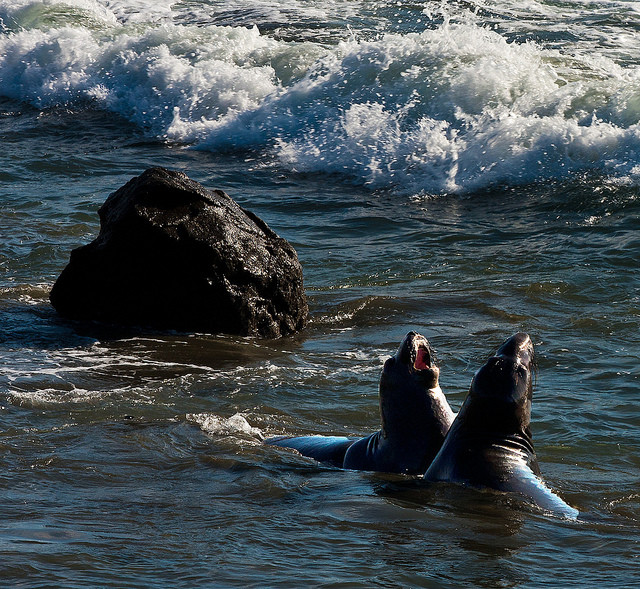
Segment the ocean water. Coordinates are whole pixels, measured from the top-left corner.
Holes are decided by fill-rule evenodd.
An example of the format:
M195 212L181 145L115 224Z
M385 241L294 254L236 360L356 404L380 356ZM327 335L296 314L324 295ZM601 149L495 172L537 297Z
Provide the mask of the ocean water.
M15 587L632 587L640 585L640 367L640 4L619 0L397 1L283 0L0 0L0 502L0 585ZM98 233L97 209L110 193L147 168L158 165L182 171L211 188L221 188L297 247L312 312L309 326L297 336L270 341L201 334L127 333L60 320L48 302L48 292L74 249ZM410 329L426 335L437 351L443 389L454 409L461 405L473 374L505 339L517 331L528 331L536 346L538 364L531 427L544 480L581 514L575 522L556 517L512 496L445 485L425 485L415 478L333 469L261 441L271 435L365 435L379 428L377 385L383 362Z

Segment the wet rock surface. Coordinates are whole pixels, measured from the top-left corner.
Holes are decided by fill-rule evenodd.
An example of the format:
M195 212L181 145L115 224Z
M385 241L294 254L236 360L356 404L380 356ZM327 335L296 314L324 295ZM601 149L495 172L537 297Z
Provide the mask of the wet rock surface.
M265 337L277 337L295 332L305 326L308 310L301 269L295 250L286 240L278 236L257 216L241 207L221 190L208 190L182 173L153 167L132 180L111 195L99 210L101 230L94 242L72 251L69 263L57 280L50 294L51 302L61 316L74 319L93 320L114 324L211 333L224 333Z

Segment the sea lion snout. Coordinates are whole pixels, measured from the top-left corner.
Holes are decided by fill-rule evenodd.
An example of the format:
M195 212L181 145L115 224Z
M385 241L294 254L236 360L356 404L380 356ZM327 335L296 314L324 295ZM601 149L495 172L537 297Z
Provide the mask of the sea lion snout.
M529 335L523 332L518 332L512 336L501 345L496 354L496 356L502 356L512 358L524 364L530 364L533 360L534 351L533 344Z
M411 364L415 369L424 368L431 368L434 361L434 351L426 337L416 332L412 331L405 336L395 355L396 359L400 362L407 365Z

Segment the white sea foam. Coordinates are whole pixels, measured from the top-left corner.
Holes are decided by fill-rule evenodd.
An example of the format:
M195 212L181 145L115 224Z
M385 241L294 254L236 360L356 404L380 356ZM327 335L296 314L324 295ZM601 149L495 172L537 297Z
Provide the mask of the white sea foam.
M636 164L640 150L640 67L614 60L607 52L550 48L535 44L510 42L508 36L487 28L472 10L468 19L449 20L423 33L388 34L372 40L357 40L357 34L337 45L277 40L253 27L178 24L171 19L172 2L71 0L64 1L0 0L0 15L6 31L0 37L0 94L42 107L88 103L118 114L147 130L150 135L211 150L259 149L278 166L297 172L339 173L357 183L411 194L471 191L498 184L517 184L549 179L565 179L576 173L593 172L634 185L640 180L640 169ZM521 5L531 15L533 8Z
M264 440L263 432L258 428L252 427L241 413L237 413L228 418L223 417L213 414L200 413L202 414L187 414L187 420L198 425L204 432L210 435L229 436L234 436L241 435Z
M105 0L104 5L120 22L154 22L163 21L171 18L172 13L171 9L173 5L177 4L179 0Z
M129 403L134 403L138 405L146 405L153 404L154 400L141 388L120 388L112 390L93 390L77 387L71 387L69 391L56 388L44 388L30 391L24 390L13 390L6 394L11 403L17 406L35 409L47 408L71 405L80 405L84 406L101 405L110 400L120 401L123 397L127 399Z
M281 108L268 105L269 110L293 112L292 118L307 120L306 133L277 133L281 160L299 171L326 171L347 173L374 187L394 186L409 193L474 190L498 183L522 183L548 178L562 178L579 171L592 170L607 174L634 175L640 137L638 122L640 111L634 98L640 79L638 70L626 71L605 60L580 60L573 71L560 55L530 44L516 45L485 29L464 26L405 36L389 35L378 41L348 44L343 55L327 65L320 75L311 74L297 85L308 97L302 106ZM288 103L299 88L294 87L277 100Z

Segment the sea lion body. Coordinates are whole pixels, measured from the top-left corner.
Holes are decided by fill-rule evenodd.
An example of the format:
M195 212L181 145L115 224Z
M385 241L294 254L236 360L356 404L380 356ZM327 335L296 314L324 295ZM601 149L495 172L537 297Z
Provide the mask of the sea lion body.
M437 453L454 418L453 413L439 385L439 370L433 361L433 352L426 338L411 331L406 337L396 353L385 362L379 385L380 409L382 426L380 430L355 442L348 448L344 460L344 468L351 469L412 474L422 474Z
M379 431L358 440L340 437L307 436L295 438L277 438L266 443L297 449L303 455L347 469L413 474L422 474L438 451L455 416L439 386L439 370L433 360L434 353L427 339L412 331L406 336L395 354L385 362L379 384L380 407L382 426ZM344 454L341 464L340 459L344 450Z
M517 333L506 341L474 376L469 392L438 453L425 473L424 478L429 481L446 481L481 488L487 488L524 495L542 508L573 519L579 513L547 488L541 478L530 429L534 350L530 337L524 333Z

